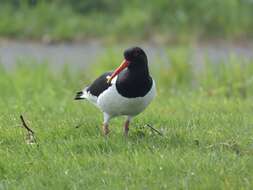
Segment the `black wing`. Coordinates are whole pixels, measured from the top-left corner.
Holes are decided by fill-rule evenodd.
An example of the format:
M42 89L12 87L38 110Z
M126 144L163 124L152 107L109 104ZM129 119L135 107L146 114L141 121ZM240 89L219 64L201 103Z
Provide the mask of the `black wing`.
M87 88L87 92L89 92L93 95L98 97L101 93L111 86L111 83L107 83L107 79L106 78L109 74L109 76L114 72L107 72L103 74L99 77Z

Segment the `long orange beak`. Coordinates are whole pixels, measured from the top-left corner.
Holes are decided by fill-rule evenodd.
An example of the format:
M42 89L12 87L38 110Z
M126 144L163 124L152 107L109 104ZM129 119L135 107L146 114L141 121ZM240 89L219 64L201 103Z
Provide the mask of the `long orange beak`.
M129 61L128 61L125 59L124 59L121 64L112 74L112 75L107 78L107 83L110 83L115 76L116 76L123 70L127 67L128 67L129 63Z

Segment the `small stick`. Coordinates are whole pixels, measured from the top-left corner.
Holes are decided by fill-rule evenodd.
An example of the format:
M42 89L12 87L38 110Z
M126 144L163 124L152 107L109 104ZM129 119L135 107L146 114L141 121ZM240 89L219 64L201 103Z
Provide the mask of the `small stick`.
M149 124L144 125L148 127L160 135L163 136L163 134L159 131L153 127Z
M36 140L34 135L34 131L33 130L29 128L24 119L22 115L20 115L20 118L22 122L23 126L27 131L28 132L27 135L26 140L27 144L32 144L36 143Z
M33 130L29 128L24 119L22 115L20 115L20 118L22 122L23 126L23 127L27 129L28 133L34 134Z

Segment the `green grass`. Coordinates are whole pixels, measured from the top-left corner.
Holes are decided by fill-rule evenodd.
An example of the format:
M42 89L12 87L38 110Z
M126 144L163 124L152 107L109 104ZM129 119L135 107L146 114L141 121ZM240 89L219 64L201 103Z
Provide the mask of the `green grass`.
M151 64L151 70L156 80L158 91L157 97L144 113L135 118L131 126L129 138L124 139L122 131L123 118L117 118L111 121L111 132L108 138L103 137L100 130L102 115L94 106L87 102L73 101L74 93L93 79L95 74L106 68L111 69L115 68L121 59L116 50L109 50L94 67L90 68L90 75L86 75L87 70L71 71L67 66L60 71L52 71L47 64L37 65L25 60L17 65L15 69L8 71L0 66L0 131L0 189L150 189L252 189L253 183L253 132L252 128L253 120L252 116L253 112L252 101L253 90L251 80L253 70L250 61L244 61L238 57L232 56L227 63L214 64L207 58L201 72L197 72L187 63L191 51L183 48L167 49L169 63L157 60L157 64ZM24 138L27 132L20 126L19 114L23 114L28 124L35 132L37 139L37 145L26 145ZM140 128L148 123L163 132L164 136L160 136L154 133L147 128Z
M190 0L186 1L182 0L170 0L146 1L142 0L138 1L134 0L123 1L109 0L89 0L83 1L77 0L74 2L70 0L56 1L52 2L47 0L43 1L34 0L37 4L32 4L30 0L24 1L13 0L9 1L3 0L0 5L0 36L9 38L42 40L47 42L67 40L72 41L86 40L92 38L99 38L108 41L147 40L148 39L159 42L186 42L205 39L217 39L234 40L252 38L253 28L253 23L251 18L253 17L253 3L248 0L208 0L202 1Z

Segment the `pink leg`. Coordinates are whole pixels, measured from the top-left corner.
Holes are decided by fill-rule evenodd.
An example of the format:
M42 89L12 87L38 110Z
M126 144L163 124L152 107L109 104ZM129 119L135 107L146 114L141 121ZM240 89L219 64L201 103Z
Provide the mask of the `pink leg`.
M124 125L124 132L125 136L128 136L129 126L131 118L129 115Z
M108 124L103 124L103 134L106 135L110 132L109 129L109 128Z
M104 112L104 116L103 129L103 134L106 135L110 132L109 129L109 124L108 124L111 117L109 114L105 113Z
M130 121L128 119L125 123L124 128L124 132L125 136L128 136L129 127Z

